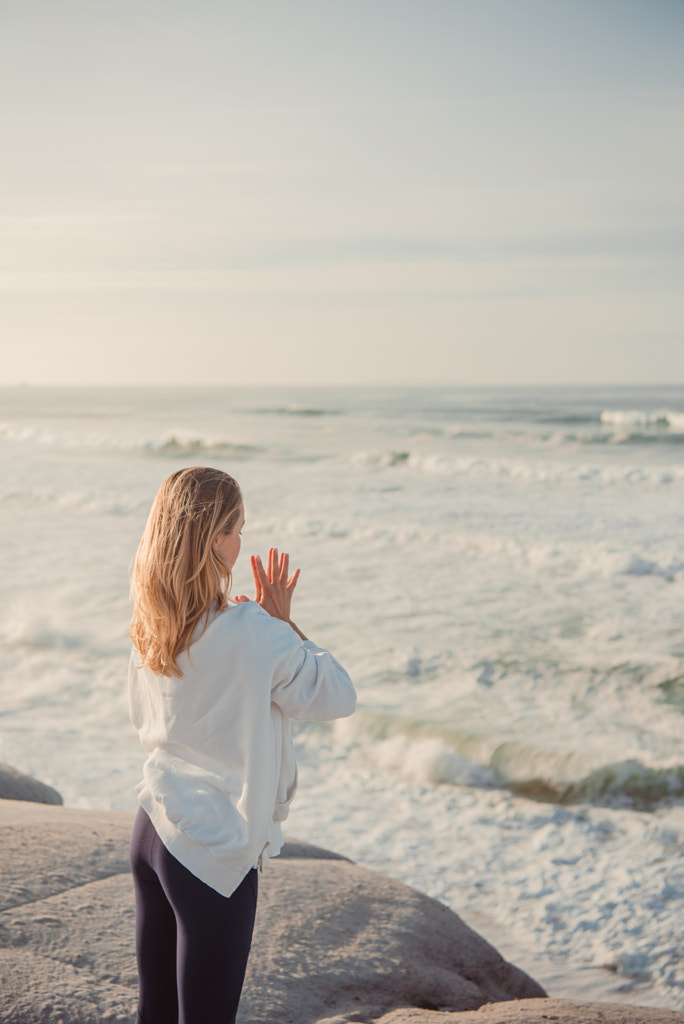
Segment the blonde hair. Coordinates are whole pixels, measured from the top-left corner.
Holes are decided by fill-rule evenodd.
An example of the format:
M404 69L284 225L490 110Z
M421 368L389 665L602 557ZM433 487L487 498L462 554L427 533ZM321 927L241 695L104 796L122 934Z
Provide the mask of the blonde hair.
M175 472L164 481L155 498L135 559L131 589L133 612L129 633L134 646L141 655L141 663L161 675L183 677L177 660L180 653L188 648L199 625L204 621L201 637L207 626L211 609L221 611L226 607L230 578L215 552L213 542L221 534L230 531L236 524L242 508L242 498L239 486L231 476L219 470L201 467L192 467Z

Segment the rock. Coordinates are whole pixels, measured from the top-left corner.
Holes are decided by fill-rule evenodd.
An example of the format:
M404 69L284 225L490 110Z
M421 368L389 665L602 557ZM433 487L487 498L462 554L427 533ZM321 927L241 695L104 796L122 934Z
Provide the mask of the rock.
M259 911L239 1020L253 1024L304 1024L321 1018L358 1013L379 1015L399 1005L471 1009L489 1000L543 994L537 984L501 958L495 950L448 909L417 892L319 848L293 841L260 877ZM0 891L0 972L3 994L3 1024L29 1024L57 1020L64 1024L129 1024L134 1018L137 986L134 951L134 899L128 864L128 842L133 820L132 814L86 811L11 801L0 804L2 887Z
M553 1024L629 1024L683 1024L684 1014L668 1010L604 1003L583 1003L562 999L525 999L517 1001L483 1006L478 1011L455 1014L412 1009L394 1011L373 1022L373 1024ZM339 1018L336 1024L347 1024L348 1018ZM316 1024L329 1024L326 1020Z
M0 764L0 799L25 801L61 805L63 801L61 795L53 788L5 764Z
M542 999L543 990L446 908L426 896L317 847L292 840L260 877L260 898L253 946L238 1020L245 1024L344 1024L382 1020L383 1024L441 1024L446 1020L467 1024L554 1020L539 1013L561 1007L559 1021L658 1024L684 1019L681 1015L649 1010L636 1017L634 1007L600 1006L609 1016L581 1017L585 1005ZM134 1024L137 986L134 946L134 898L128 863L128 843L133 821L132 813L87 811L11 800L0 802L0 976L1 1024ZM490 1002L476 1013L446 1014L438 1010L471 1010Z
M338 860L344 861L350 863L349 859L339 854L317 846L312 844L306 843L293 839L288 839L278 855L280 860L304 858L313 859Z
M94 812L11 800L0 802L0 987L3 1024L133 1024L137 981L133 943L134 916L132 887L127 852L133 815L114 812Z
M358 1021L377 1016L397 1006L460 1010L473 1009L488 1001L545 995L542 989L524 973L503 960L494 948L464 924L452 911L430 898L384 876L344 861L300 859L274 860L260 878L260 899L253 948L238 1020L252 1024L303 1024L325 1018L360 1014Z

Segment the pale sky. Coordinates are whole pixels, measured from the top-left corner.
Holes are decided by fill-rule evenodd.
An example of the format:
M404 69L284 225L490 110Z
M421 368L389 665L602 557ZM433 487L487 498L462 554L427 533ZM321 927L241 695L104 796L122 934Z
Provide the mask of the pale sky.
M74 384L395 384L684 382L684 0L138 0L24 0L3 7L0 47L0 333L0 383Z

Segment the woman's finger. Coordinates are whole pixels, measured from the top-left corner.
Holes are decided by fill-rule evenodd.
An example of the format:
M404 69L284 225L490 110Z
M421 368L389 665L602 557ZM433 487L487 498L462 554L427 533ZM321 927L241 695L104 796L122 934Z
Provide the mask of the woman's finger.
M282 553L280 557L279 572L279 582L284 586L287 584L289 568L289 553Z
M268 574L269 583L275 583L277 578L278 554L278 548L271 548L269 551Z
M300 569L298 567L293 573L287 582L286 587L289 593L292 593L297 584L300 573Z
M253 555L250 560L255 584L255 601L260 602L263 596L264 584L263 578L264 576L264 571L259 557Z
M251 555L250 558L250 565L252 572L254 580L255 586L255 600L258 600L259 594L259 583L258 576L256 568L256 561L255 556Z

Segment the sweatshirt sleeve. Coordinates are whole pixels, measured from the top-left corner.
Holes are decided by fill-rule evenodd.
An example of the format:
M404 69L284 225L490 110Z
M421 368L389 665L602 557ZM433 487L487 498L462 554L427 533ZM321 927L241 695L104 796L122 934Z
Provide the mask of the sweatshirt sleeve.
M356 694L350 678L346 671L328 651L321 648L311 641L300 641L298 646L290 655L285 664L281 661L272 687L271 698L289 718L300 720L323 721L349 716L354 712L356 705Z
M259 638L262 654L268 649L271 665L271 699L287 717L298 720L323 721L349 716L354 712L356 705L356 693L348 673L331 654L311 641L302 641L289 625L268 615L260 609Z

